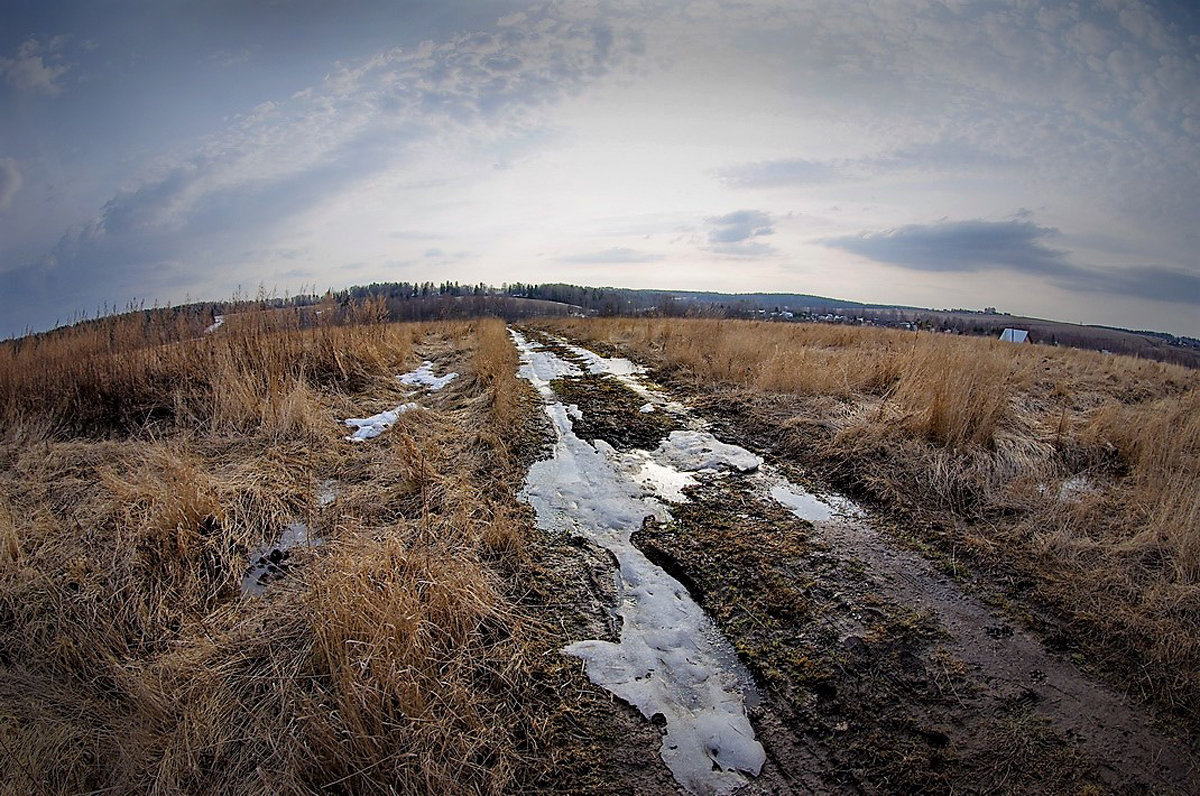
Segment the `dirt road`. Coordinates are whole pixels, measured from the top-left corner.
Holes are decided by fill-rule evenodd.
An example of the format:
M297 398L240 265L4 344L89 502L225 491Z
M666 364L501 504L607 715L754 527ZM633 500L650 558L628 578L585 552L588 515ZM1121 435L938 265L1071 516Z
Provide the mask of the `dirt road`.
M610 781L612 792L807 792L1200 792L1196 752L1129 699L1092 679L999 611L1000 595L984 586L967 590L940 567L896 542L881 519L837 494L815 494L802 486L811 476L788 462L766 460L727 423L715 437L709 420L686 407L688 396L668 395L629 360L610 358L528 330L515 336L523 361L521 374L540 390L557 439L550 457L532 467L523 492L543 530L578 539L579 565L593 574L590 601L608 612L593 622L599 637L576 639L564 652L582 659L589 679L643 714L639 744L661 737L659 753L677 784L637 763L632 734L615 754L629 756L625 781ZM610 582L593 573L608 561Z

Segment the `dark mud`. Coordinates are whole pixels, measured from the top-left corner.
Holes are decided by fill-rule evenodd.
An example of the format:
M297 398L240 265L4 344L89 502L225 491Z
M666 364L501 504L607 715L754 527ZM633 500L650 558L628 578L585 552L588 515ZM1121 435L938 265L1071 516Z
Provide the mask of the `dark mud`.
M649 523L635 539L654 561L686 576L696 588L692 595L709 611L756 677L763 698L753 717L772 764L758 785L775 791L774 779L799 792L1086 792L1090 787L1123 791L1187 792L1187 775L1152 755L1171 755L1167 743L1157 749L1132 746L1140 726L1115 726L1122 707L1106 703L1089 682L1079 690L1114 713L1108 716L1062 703L1071 686L1054 661L1036 654L1043 669L1026 670L1022 635L985 614L965 640L958 624L945 625L942 605L906 592L896 593L880 580L876 561L853 556L810 524L760 500L733 478L692 489L693 502L675 507L673 523ZM1113 770L1112 761L1123 761L1122 771ZM1097 729L1088 722L1108 722Z
M628 451L634 448L653 449L672 431L682 428L671 416L659 411L641 412L646 400L612 376L590 374L585 376L555 379L550 386L564 404L577 406L581 413L572 423L574 434L587 441L603 440L618 450Z
M672 522L649 522L633 540L651 559L685 584L721 629L755 677L762 697L751 717L769 758L763 773L743 792L894 793L1200 793L1200 772L1192 742L1158 727L1151 713L1085 674L1070 658L1049 650L1009 615L1022 613L982 579L968 593L944 559L928 559L896 541L922 535L903 526L907 512L883 509L875 520L839 518L812 525L756 493L742 476L729 476L689 489L691 502L672 507ZM606 405L607 391L593 389L585 399L602 423L592 430L594 437L628 446L653 447L661 437L648 430L636 441L618 436L636 419L632 401ZM759 451L781 452L767 427L741 428L734 413L720 412L710 418L722 439Z
M550 648L540 665L547 709L549 765L541 778L529 784L529 792L539 793L679 795L683 793L659 755L661 732L634 709L589 681L580 662ZM619 637L618 620L614 612L616 593L613 556L602 548L581 540L552 539L543 536L536 548L540 551L523 604L548 624L547 631L562 641L588 637L615 642Z

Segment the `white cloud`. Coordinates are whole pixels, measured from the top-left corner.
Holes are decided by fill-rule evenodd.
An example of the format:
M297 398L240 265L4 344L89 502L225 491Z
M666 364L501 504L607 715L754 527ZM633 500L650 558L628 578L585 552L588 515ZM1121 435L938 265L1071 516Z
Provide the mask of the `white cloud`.
M59 58L57 54L64 40L61 36L52 40L52 46L46 53L52 61L48 64L43 54L43 49L36 39L29 39L20 45L15 58L0 58L0 71L10 85L21 91L44 94L52 96L60 94L63 88L59 79L69 71L70 67L58 62Z

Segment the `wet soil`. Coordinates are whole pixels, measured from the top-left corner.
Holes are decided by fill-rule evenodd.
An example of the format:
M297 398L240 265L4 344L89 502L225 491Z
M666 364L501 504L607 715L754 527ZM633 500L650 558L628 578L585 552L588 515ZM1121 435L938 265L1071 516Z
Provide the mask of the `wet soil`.
M550 648L540 664L540 676L548 712L546 717L549 764L540 778L529 784L530 793L636 794L677 796L683 793L659 755L661 732L635 709L590 682L579 661ZM538 558L531 566L530 591L524 596L523 605L549 624L548 631L561 640L590 638L617 642L620 628L614 609L617 600L613 557L607 550L583 540L554 538L539 532Z
M674 521L662 524L651 521L635 539L651 558L673 572L685 573L695 587L694 596L712 615L757 678L763 698L754 715L774 769L764 773L767 780L778 777L798 792L1079 792L1106 780L1095 759L1075 742L1074 734L1042 716L1035 706L1044 698L1032 686L997 690L985 672L997 663L980 664L980 653L963 657L964 647L942 623L940 613L918 601L899 599L879 585L873 566L826 542L816 527L758 499L733 477L690 489L692 502L674 508Z
M971 593L944 571L945 560L930 560L895 540L916 533L903 526L903 511L809 524L754 491L745 477L733 474L688 488L689 502L671 506L671 522L649 520L633 540L649 558L683 583L729 639L757 682L761 699L750 715L769 758L763 773L742 792L899 793L1200 793L1200 771L1192 742L1156 728L1151 713L1083 673L1072 659L1047 650L1042 641L994 606L1009 606L999 590L977 582ZM627 707L574 718L580 732L593 720L605 743L622 742L621 750L573 760L581 792L675 792L657 757L658 733L648 734L642 718ZM615 445L653 447L666 432L641 431L636 438L619 436L637 419L635 402L595 389L565 400L598 418L592 434ZM742 429L728 412L709 416L722 439L760 452L777 451L764 428ZM599 570L576 567L592 585L569 598L592 614L592 627L573 638L596 637L606 599ZM651 772L644 790L628 763L636 758ZM609 699L593 695L590 710Z
M584 376L555 379L550 386L564 404L577 406L582 414L572 422L574 434L591 443L600 438L618 450L627 451L634 448L653 449L672 431L681 428L671 416L659 411L641 412L646 400L612 376L590 374Z

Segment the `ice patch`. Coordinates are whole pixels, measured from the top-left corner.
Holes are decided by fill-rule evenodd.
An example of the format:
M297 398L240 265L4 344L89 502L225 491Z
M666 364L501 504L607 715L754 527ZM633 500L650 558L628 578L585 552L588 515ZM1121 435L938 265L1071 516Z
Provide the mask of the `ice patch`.
M836 515L855 516L859 511L853 502L837 496L829 496L819 497L784 479L770 488L769 492L771 497L798 517L813 523L828 521Z
M1094 483L1086 476L1080 474L1062 482L1058 490L1058 499L1062 501L1077 501L1089 494L1092 494L1098 491Z
M408 403L397 407L393 410L387 411L365 418L353 418L344 420L345 426L357 428L354 433L345 437L346 441L359 442L378 436L395 422L402 413L421 408L417 403Z
M758 469L764 463L761 458L741 447L720 442L711 433L698 431L672 431L653 454L655 460L685 471L695 471L730 467L742 472L750 472Z
M302 522L295 522L286 526L279 540L273 545L258 549L251 556L249 566L242 577L241 590L244 595L262 595L270 582L284 577L289 572L289 563L290 551L297 546L315 546L323 542L320 537L311 536L307 525Z
M646 450L635 449L625 453L617 451L604 440L596 440L592 443L597 449L606 455L615 467L642 487L644 491L663 500L674 502L684 502L688 499L683 492L684 488L694 485L698 482L693 475L655 461L652 454Z
M583 413L576 404L571 404L566 407L566 409L569 416L572 420L582 420L584 416Z
M582 372L577 366L560 358L527 340L517 331L510 329L510 334L521 355L521 364L518 371L518 376L530 382L543 397L553 396L553 392L548 385L555 379L567 376L582 376Z
M651 403L647 403L640 407L638 411L642 413L652 413L656 411L654 405Z
M645 372L644 368L625 358L615 357L604 357L587 349L561 341L564 347L583 360L589 374L605 374L619 377L639 375Z
M585 537L611 551L618 563L616 614L622 619L619 643L591 640L572 643L563 651L583 659L590 679L636 707L648 719L660 714L666 721L661 755L679 783L690 791L702 794L727 794L746 783L741 772L758 775L766 756L745 713L746 695L754 686L732 649L680 583L649 560L630 541L647 516L669 519L665 506L645 494L648 487L662 496L677 494L691 477L645 451L624 457L601 440L592 447L574 434L569 412L548 388L549 379L576 369L544 350L537 350L514 332L522 363L519 374L535 385L547 400L545 408L558 434L552 458L531 465L521 496L534 508L539 528ZM691 453L677 457L691 464L707 445L706 463L736 462L746 469L756 468L760 460L743 450L737 457L719 443L685 446L682 437L671 450L686 448Z
M456 372L451 372L439 377L435 376L433 370L433 362L425 361L419 368L414 371L400 375L398 379L404 384L411 386L424 386L433 391L440 390L460 375Z

